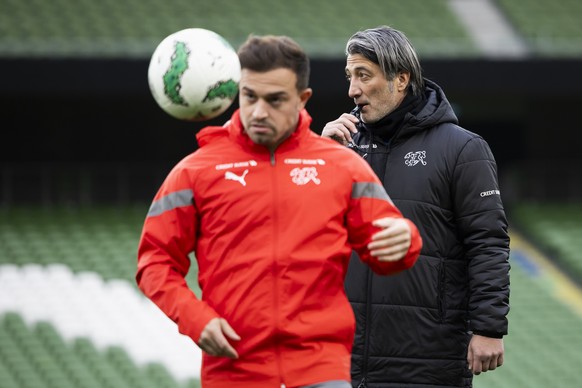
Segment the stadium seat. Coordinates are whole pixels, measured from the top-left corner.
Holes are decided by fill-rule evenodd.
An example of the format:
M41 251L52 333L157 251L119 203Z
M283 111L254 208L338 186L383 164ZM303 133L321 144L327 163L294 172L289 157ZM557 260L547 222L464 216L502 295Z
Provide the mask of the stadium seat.
M41 209L33 207L3 210L0 217L0 243L4 248L0 258L0 285L8 290L0 302L0 334L0 388L5 381L11 387L165 387L172 388L197 387L197 380L179 381L161 364L148 364L148 352L161 350L163 346L142 346L141 359L134 361L121 349L110 345L116 336L125 336L132 328L116 321L117 331L99 330L99 320L115 315L111 305L103 297L104 290L114 296L121 306L133 306L135 284L133 273L136 261L135 250L147 204L123 209L107 207ZM574 386L579 379L576 367L582 362L582 333L579 329L582 317L564 303L557 294L560 284L548 278L539 267L524 262L519 249L512 249L510 332L506 339L506 364L497 371L480 375L474 384L478 388L510 388L517 387L540 388L548 386ZM582 207L578 204L522 204L510 211L512 228L521 230L528 225L536 243L546 242L548 251L561 253L551 258L571 257L573 266L580 262L580 249L568 248L580 246ZM69 336L65 336L53 326L41 319L47 311L63 311L55 323L69 331ZM34 295L43 295L41 305L19 291L34 283ZM38 308L21 316L10 311L35 302ZM51 284L58 284L68 300L50 297ZM145 331L158 329L160 324L170 324L167 320L160 322L144 318ZM97 333L93 341L83 337L90 327ZM127 307L123 314L138 315L144 313ZM70 309L77 311L75 319L64 313Z
M167 35L181 29L195 27L211 29L224 36L233 46L237 46L250 34L283 34L292 36L305 47L312 57L342 56L346 39L357 30L387 24L404 30L417 44L420 53L427 56L466 55L475 53L475 47L457 19L452 14L445 1L410 0L404 3L396 0L369 0L357 7L346 0L298 0L291 2L274 2L266 0L251 0L243 2L221 0L205 3L177 0L170 6L163 2L131 0L122 2L81 0L73 2L54 2L6 0L2 12L11 16L4 19L0 29L0 57L10 55L96 57L149 57L157 44Z
M544 57L550 56L573 57L580 57L582 53L582 24L580 20L582 16L582 2L575 0L547 1L540 0L497 0L499 6L537 55Z

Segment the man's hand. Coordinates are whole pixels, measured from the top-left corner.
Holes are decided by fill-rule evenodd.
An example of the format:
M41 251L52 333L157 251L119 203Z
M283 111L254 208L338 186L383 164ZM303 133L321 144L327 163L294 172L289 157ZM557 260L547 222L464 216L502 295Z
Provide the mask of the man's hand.
M238 354L228 341L228 339L237 341L241 338L228 323L224 318L215 318L210 321L203 330L198 341L198 345L203 351L212 356L219 356L231 358L238 358Z
M503 365L504 348L503 339L491 338L478 335L473 335L473 336L469 343L467 359L469 368L473 374L478 375L482 372L486 372L490 370L494 370Z
M368 248L372 256L377 257L379 261L396 261L404 258L411 244L411 230L409 225L404 218L397 218L387 217L373 221L373 225L384 229L372 235L372 242L368 243Z
M358 118L353 115L347 113L343 113L338 119L327 123L323 129L321 136L333 139L337 141L341 144L346 145L353 142L352 135L357 133L356 125L359 121Z

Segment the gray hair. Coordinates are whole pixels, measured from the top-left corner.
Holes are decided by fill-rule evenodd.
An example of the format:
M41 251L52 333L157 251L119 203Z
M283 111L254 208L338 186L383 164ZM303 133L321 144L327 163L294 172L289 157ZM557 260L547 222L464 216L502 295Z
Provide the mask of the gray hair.
M346 55L352 55L359 54L371 61L379 65L384 74L385 78L390 81L394 79L400 72L406 72L410 74L409 88L413 95L417 96L421 94L424 88L424 83L421 67L415 50L407 37L401 32L388 26L381 26L379 27L357 32L351 36L346 45Z

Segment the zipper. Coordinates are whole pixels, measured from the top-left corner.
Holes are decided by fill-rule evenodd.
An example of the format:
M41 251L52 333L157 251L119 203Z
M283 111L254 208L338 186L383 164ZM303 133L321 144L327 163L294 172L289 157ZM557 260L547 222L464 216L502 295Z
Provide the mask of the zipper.
M366 388L367 386L368 359L370 336L369 322L371 319L371 304L370 297L372 293L372 285L373 275L372 271L368 266L367 271L366 302L366 312L365 316L366 321L364 327L365 331L364 350L362 366L362 379L357 388ZM369 141L368 154L363 156L364 160L368 156L367 162L379 178L385 179L385 175L388 169L388 159L392 146L391 140L385 147L385 152L382 152L383 156L380 164L374 162L374 158L376 161L379 159L374 157L375 152L373 151L374 141L372 132L370 130L370 137ZM375 170L377 165L379 171Z
M366 388L367 386L366 381L367 383L367 378L365 377L364 376L360 383L357 387L358 388Z
M371 300L372 290L373 273L371 269L367 267L366 295L365 304L364 343L364 350L362 362L362 379L357 388L363 388L367 387L367 379L369 350L370 336L370 322L372 314L371 310L372 306ZM373 161L374 157L373 146L374 145L372 133L370 131L370 136L368 152L369 159L367 161L378 177L382 176L379 171L375 170ZM387 159L383 159L382 162L384 174L387 168ZM387 154L389 153L390 149L387 149Z
M278 369L281 382L281 387L285 387L285 383L283 367L281 361L281 351L279 342L280 312L279 304L280 303L277 290L278 286L278 256L276 247L278 246L278 211L279 207L275 205L277 201L273 200L273 207L272 212L274 229L273 234L272 256L273 260L272 265L273 287L274 320L274 344ZM272 188L271 192L274 199L278 197L277 172L275 164L275 156L274 152L270 152L270 159L272 179L271 178Z
M365 313L364 332L365 337L364 342L364 350L362 362L362 381L358 387L366 387L367 374L368 366L368 359L370 336L370 332L369 323L371 319L371 303L370 298L372 290L372 277L373 275L371 269L368 267L366 271L367 276L366 287Z

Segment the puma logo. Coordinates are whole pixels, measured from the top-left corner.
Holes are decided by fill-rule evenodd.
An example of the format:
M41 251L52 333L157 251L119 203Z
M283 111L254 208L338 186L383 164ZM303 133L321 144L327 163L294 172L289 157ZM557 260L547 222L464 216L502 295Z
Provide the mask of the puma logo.
M246 186L245 176L246 176L249 170L247 168L240 176L230 171L225 172L225 179L228 180L233 180L238 182L242 184L240 185Z

